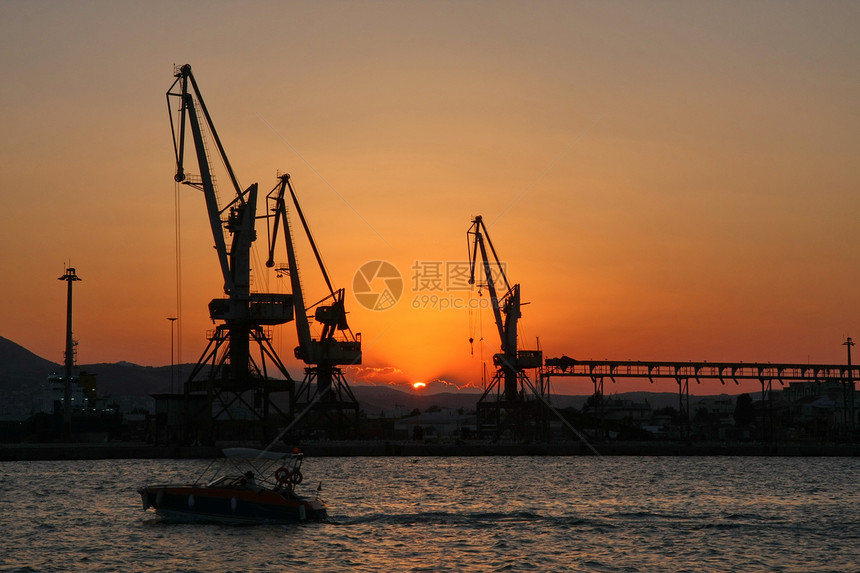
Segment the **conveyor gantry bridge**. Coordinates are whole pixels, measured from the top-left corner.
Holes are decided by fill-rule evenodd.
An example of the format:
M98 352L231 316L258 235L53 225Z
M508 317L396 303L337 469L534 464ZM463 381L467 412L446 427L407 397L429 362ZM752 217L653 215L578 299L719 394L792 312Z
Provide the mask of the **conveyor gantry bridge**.
M657 379L673 379L678 385L681 420L689 423L689 382L718 381L724 385L728 382L755 381L760 383L763 401L769 402L773 381L784 385L788 382L838 382L844 384L846 405L853 409L855 383L860 379L860 366L855 365L748 363L706 362L614 361L577 360L566 356L558 358L547 358L540 372L541 381L547 389L551 377L573 377L588 378L592 380L595 394L603 395L603 380L608 377L613 383L618 378L649 379L652 383ZM851 421L855 417L851 411Z
M842 381L855 381L860 379L860 365L786 364L761 363L683 362L619 361L608 361L578 360L563 356L559 358L547 358L542 373L543 377L561 376L588 377L594 380L604 378L644 378L653 381L658 378L663 379L710 379L722 382L758 381L773 380L783 383L787 381L799 381L816 382L837 380Z

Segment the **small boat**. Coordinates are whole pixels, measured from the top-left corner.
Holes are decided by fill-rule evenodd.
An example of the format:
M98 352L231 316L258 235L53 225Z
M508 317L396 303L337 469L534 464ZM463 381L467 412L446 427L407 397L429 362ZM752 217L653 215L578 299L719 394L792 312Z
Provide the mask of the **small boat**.
M272 452L247 448L228 448L223 451L225 458L221 467L212 472L212 463L195 483L184 485L150 485L139 488L144 511L152 507L159 516L170 521L198 521L236 524L247 523L271 523L322 520L327 517L326 505L319 497L319 487L315 499L309 499L296 494L296 488L303 480L301 469L304 454ZM206 481L201 481L207 474L211 477Z

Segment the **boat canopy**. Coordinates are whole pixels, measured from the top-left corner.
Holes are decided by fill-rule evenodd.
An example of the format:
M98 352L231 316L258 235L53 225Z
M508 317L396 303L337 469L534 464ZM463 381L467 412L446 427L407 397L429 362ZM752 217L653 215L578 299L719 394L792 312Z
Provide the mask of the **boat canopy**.
M275 460L280 460L291 456L293 454L281 452L275 452L250 448L226 448L222 450L225 457L230 458L260 459Z

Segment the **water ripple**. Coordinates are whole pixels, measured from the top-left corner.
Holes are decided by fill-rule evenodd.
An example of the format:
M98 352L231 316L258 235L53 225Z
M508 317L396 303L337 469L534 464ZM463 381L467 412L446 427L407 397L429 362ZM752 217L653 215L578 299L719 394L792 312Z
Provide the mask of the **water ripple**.
M75 569L94 571L262 571L288 569L348 571L852 571L860 560L860 495L852 485L860 465L857 459L703 458L416 458L332 458L307 460L306 469L315 486L320 480L331 512L327 523L243 526L167 524L142 511L135 490L144 480L184 481L197 476L210 462L203 460L16 462L2 464L0 530L1 571L53 571Z

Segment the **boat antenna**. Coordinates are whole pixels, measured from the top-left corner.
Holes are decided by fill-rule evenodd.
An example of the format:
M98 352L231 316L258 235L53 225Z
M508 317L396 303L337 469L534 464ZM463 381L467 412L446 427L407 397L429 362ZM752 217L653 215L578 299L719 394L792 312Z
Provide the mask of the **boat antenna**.
M298 416L297 416L258 454L257 459L259 459L264 453L268 451L294 426L315 406L317 402L331 390L331 386L327 386L319 391L316 396Z

